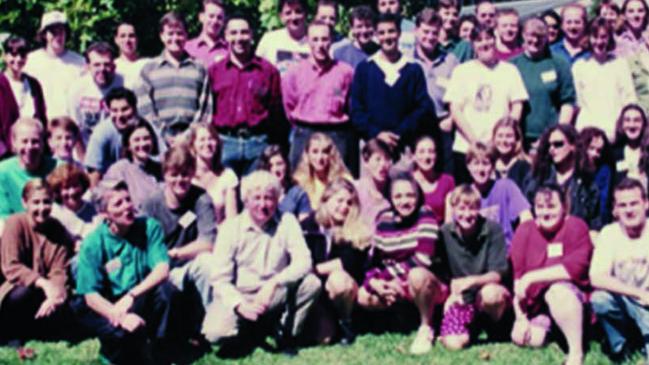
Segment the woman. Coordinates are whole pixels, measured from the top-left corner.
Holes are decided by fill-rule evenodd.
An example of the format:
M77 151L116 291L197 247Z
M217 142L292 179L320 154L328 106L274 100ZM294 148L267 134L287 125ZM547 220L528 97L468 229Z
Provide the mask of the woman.
M340 154L338 150L330 137L323 133L315 132L309 138L299 163L293 176L294 181L306 192L313 208L317 209L323 193L326 186L335 180L342 177L352 180L351 175L345 166Z
M600 193L600 214L603 224L606 224L613 219L610 213L612 209L610 191L612 190L613 178L613 171L611 157L611 149L610 144L605 134L601 129L593 127L587 127L580 133L577 144L578 163L581 165L580 169L593 176Z
M616 177L616 182L620 181L625 177L639 177L639 164L641 155L643 136L649 134L645 131L647 127L647 117L642 107L636 104L629 104L623 108L616 125L616 143L614 144L612 153L615 165Z
M591 126L602 128L610 140L615 139L615 123L620 112L624 106L637 100L635 90L628 63L625 59L617 57L611 53L615 47L612 30L605 19L600 17L592 20L589 24L587 32L592 56L576 61L572 69L579 110L576 122L576 126L578 130Z
M0 343L8 340L21 342L36 336L40 338L55 335L62 327L64 308L68 293L67 284L67 266L73 242L63 226L50 216L53 196L51 188L43 179L37 178L27 183L22 193L23 202L26 212L10 216L5 222L0 249L0 265L2 272L0 278Z
M373 255L369 271L366 272L363 285L358 294L358 303L363 307L372 310L381 310L389 308L398 301L414 302L420 314L420 326L415 339L409 348L412 354L423 354L430 350L435 336L432 325L434 305L444 303L447 289L428 269L431 265L438 237L438 226L433 215L424 205L423 195L416 181L407 174L396 176L391 182L389 192L391 208L380 215L374 238Z
M461 39L470 42L470 35L473 30L477 25L478 22L474 14L466 14L461 16L458 22L458 30L459 28L458 34Z
M348 345L354 342L355 336L351 321L351 317L359 286L363 280L367 255L372 236L372 230L362 222L360 214L360 203L358 195L352 183L345 179L337 179L325 189L317 211L309 216L302 224L302 228L313 259L314 271L321 279L327 295L328 303L327 308L333 308L335 313L331 314L323 310L325 320L335 318L340 331L340 340L342 344Z
M568 345L568 353L564 364L579 365L583 363L583 306L586 299L584 292L588 287L588 269L593 247L588 232L589 228L581 219L568 215L566 199L559 186L550 184L541 186L536 193L534 199L535 219L523 224L517 229L512 244L511 257L514 273L514 304L516 319L511 335L514 343L520 346L539 347L543 345L553 320L565 338Z
M492 143L496 159L494 170L497 179L507 178L513 181L522 191L525 178L529 173L531 166L523 149L523 136L518 122L510 118L504 118L499 121L494 128L492 136Z
M189 134L189 141L190 151L195 155L197 164L196 173L193 183L197 186L205 190L212 199L214 206L217 219L217 223L221 223L224 219L234 217L237 213L237 196L236 191L239 181L233 170L224 167L221 162L222 150L222 145L218 133L212 124L208 124L198 123L191 126Z
M376 138L368 141L362 148L361 154L363 165L363 170L368 172L354 183L359 196L361 213L361 216L366 225L372 228L376 228L376 221L380 213L390 207L388 196L388 190L390 182L390 178L389 173L394 161L394 155L391 147L384 142Z
M429 136L420 136L415 142L413 146L414 156L414 164L412 174L414 178L418 183L424 195L425 205L433 212L435 219L439 222L443 221L445 217L446 196L455 188L455 182L452 176L440 172L440 162L437 158L436 144L433 138Z
M25 39L12 36L3 42L5 71L0 74L0 105L4 106L0 110L0 157L10 152L10 127L20 117L33 117L44 123L47 121L45 103L42 89L39 82L34 78L22 72L26 62L29 49Z
M622 12L624 20L622 31L616 39L617 46L615 52L618 57L624 57L631 56L639 52L649 52L645 45L644 32L646 31L649 20L649 7L645 0L625 0L622 6Z
M257 165L258 169L269 171L278 178L282 187L282 192L279 198L279 203L278 210L282 213L292 213L301 221L308 217L312 210L308 195L299 185L294 184L291 178L287 156L282 151L280 145L269 145L264 150L259 158Z
M125 157L114 163L107 171L102 180L104 186L111 183L123 181L127 184L132 200L138 211L147 197L160 188L160 184L162 181L162 172L160 163L154 160L153 157L158 155L159 151L155 132L149 123L142 119L134 125L128 127L122 136L123 153Z
M538 151L534 160L531 173L526 180L524 192L529 201L533 201L537 189L544 184L551 183L559 185L562 189L563 193L567 195L571 203L569 213L582 219L587 222L592 231L598 231L603 225L600 214L600 193L592 175L582 169L583 165L578 164L577 144L578 134L574 127L570 125L560 124L550 128L541 136Z
M555 10L551 9L544 12L541 17L546 24L548 29L548 44L551 45L561 40L562 36L561 25L561 17Z
M607 20L610 26L614 31L616 35L621 31L623 31L621 21L623 19L621 16L621 7L612 0L603 0L599 5L596 10L597 15Z

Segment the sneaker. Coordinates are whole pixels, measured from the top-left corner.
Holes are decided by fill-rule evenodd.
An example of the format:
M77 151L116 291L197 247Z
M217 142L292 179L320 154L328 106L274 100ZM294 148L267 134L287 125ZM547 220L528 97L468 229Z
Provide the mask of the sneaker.
M430 326L426 325L421 325L419 328L416 336L410 347L410 353L412 354L419 355L424 354L430 351L432 347L432 342L434 338L434 334L433 330Z
M344 346L348 346L354 343L356 338L356 334L353 328L352 324L350 320L340 320L339 322L340 334L341 332L340 344Z

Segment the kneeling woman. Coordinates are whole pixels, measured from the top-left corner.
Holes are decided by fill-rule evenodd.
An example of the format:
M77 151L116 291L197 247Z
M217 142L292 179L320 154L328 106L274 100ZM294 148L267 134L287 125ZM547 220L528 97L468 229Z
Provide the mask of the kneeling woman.
M5 223L1 246L0 305L0 341L23 341L37 335L55 335L62 322L62 310L67 297L67 266L73 244L72 240L62 225L56 220L50 217L53 201L52 191L43 179L35 179L27 183L23 191L23 203L27 212L11 215Z
M566 339L568 346L568 353L565 364L572 365L582 364L583 360L582 335L583 331L583 309L585 298L584 290L588 287L588 269L593 248L587 224L579 218L567 215L566 199L556 184L542 185L536 193L534 199L535 220L525 222L518 227L513 238L511 250L511 257L514 273L514 304L516 319L512 333L512 340L516 345L538 347L543 345L553 320Z
M335 181L325 189L318 210L303 222L302 226L313 260L315 273L322 279L330 302L335 310L338 320L342 344L351 344L355 339L355 334L351 324L351 316L358 290L358 286L363 280L367 253L371 240L372 230L363 223L360 216L359 197L352 183L342 178Z
M371 269L366 273L364 283L358 294L358 303L365 308L377 310L386 309L399 300L409 300L415 303L419 311L421 322L417 335L410 348L412 354L422 354L430 350L434 338L432 314L434 305L443 303L446 295L445 286L429 271L438 237L438 226L431 211L423 207L423 195L416 181L408 175L401 175L392 180L389 193L391 208L379 216L376 231Z

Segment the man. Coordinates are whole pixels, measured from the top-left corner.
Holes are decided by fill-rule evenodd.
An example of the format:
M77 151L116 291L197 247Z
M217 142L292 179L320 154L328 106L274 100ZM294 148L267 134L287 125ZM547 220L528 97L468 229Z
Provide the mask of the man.
M561 28L564 38L551 46L551 51L567 60L572 66L576 60L589 57L591 53L587 47L587 43L585 39L585 33L587 22L587 9L582 5L578 3L574 3L565 6L562 10L561 15Z
M253 54L253 31L247 18L235 14L229 18L225 26L225 38L229 45L230 51L226 58L210 67L209 76L215 105L212 122L218 129L223 147L222 154L223 165L232 168L239 177L251 171L255 161L269 143L274 143L286 146L288 129L282 103L280 74L270 62Z
M280 0L278 9L281 11L279 15L284 28L268 32L264 34L259 42L256 53L259 56L264 58L277 67L281 74L285 73L291 65L309 57L309 52L306 34L306 15L308 7L306 0Z
M373 138L378 138L393 148L405 146L421 131L430 133L438 128L434 116L434 108L427 91L424 73L419 65L411 61L399 51L398 41L400 36L399 17L390 13L379 15L376 25L377 35L381 50L367 60L360 63L356 69L352 85L351 102L351 119L360 135L366 141Z
M415 43L415 34L414 36L415 25L412 21L406 18L402 17L402 4L401 0L377 0L377 10L379 14L392 14L401 18L401 23L399 27L401 34L398 46L400 51L407 56L411 57L414 53Z
M99 121L108 117L108 110L103 101L106 94L114 88L123 86L123 80L121 75L115 75L115 67L113 51L109 44L104 42L97 42L90 45L85 53L86 60L88 67L88 73L78 79L73 81L70 89L68 109L68 114L76 121L79 126L81 137L81 143L85 146L88 142L92 131Z
M164 46L163 53L145 65L142 70L140 83L136 92L138 103L138 110L141 116L153 124L161 138L174 132L171 127L175 125L183 125L188 128L189 123L207 121L211 118L212 101L206 68L199 62L190 57L185 50L185 45L187 38L186 25L184 19L179 15L171 11L161 18L159 27L160 37Z
M122 135L130 125L134 125L137 119L137 103L135 94L131 91L122 87L118 87L110 91L105 97L104 102L108 109L110 117L103 120L95 127L90 137L85 154L84 164L89 171L90 182L93 187L100 181L102 175L107 171L110 166L122 157Z
M223 223L214 247L213 288L214 299L207 312L203 327L203 333L208 341L225 343L226 339L239 337L249 339L256 335L252 332L244 334L244 330L269 320L274 328L278 319L282 314L280 327L284 333L279 346L291 346L295 338L300 332L305 319L321 288L320 280L311 271L311 255L296 217L288 212L280 216L277 212L277 205L281 187L276 177L269 172L258 170L243 178L241 188L245 209L236 217Z
M336 43L332 46L334 59L340 61L347 62L354 70L358 64L366 59L377 51L379 47L373 40L374 34L374 20L375 16L371 7L362 4L351 9L349 16L350 31L352 38L342 40Z
M114 38L114 42L117 47L120 55L115 59L116 73L122 76L124 82L124 86L132 90L137 86L142 68L150 60L147 58L140 58L138 52L138 39L134 25L126 22L122 22L117 26Z
M225 24L226 16L225 6L221 0L202 0L202 9L199 15L199 21L202 25L201 32L197 37L187 42L184 48L190 56L202 62L207 68L214 63L219 61L227 56L227 44L223 38L222 33Z
M338 10L338 4L336 0L318 0L316 11L315 15L313 20L321 22L329 26L332 30L332 40L334 43L340 41L343 37L338 33L336 32L335 28L338 22L339 13Z
M614 200L613 213L618 221L603 228L597 239L590 268L590 278L592 286L597 289L590 298L592 307L606 334L611 355L619 361L633 352L633 344L641 345L645 350L645 356L649 359L649 314L647 307L649 303L649 291L647 290L648 266L649 223L646 218L649 205L645 189L638 180L626 179L618 184L614 191Z
M282 80L282 88L284 104L287 116L294 126L289 158L292 168L296 167L300 160L307 142L311 135L317 131L326 134L333 140L345 163L355 177L358 172L359 155L357 138L349 119L349 96L353 75L353 69L348 64L333 60L330 56L330 49L332 42L332 29L325 23L315 21L308 26L308 38L311 54L309 59L291 67Z
M479 25L483 27L483 28L494 29L496 25L496 14L497 10L495 6L491 0L480 0L476 3L475 10L475 15Z
M70 82L79 78L83 71L85 66L84 58L75 52L66 48L66 41L70 34L66 15L58 10L44 13L38 33L38 38L44 43L44 47L32 52L28 56L24 72L36 78L42 87L48 116L53 117L66 115L68 104L68 91L70 87Z
M464 40L459 37L459 15L461 8L461 2L458 0L439 0L437 6L437 12L442 21L442 25L439 37L439 44L445 51L453 53L461 63L471 59L474 57L473 50L470 43Z
M525 21L523 29L523 54L513 58L511 61L519 71L529 95L529 99L522 118L522 128L524 135L524 147L528 152L531 146L549 126L559 123L571 123L574 112L574 105L576 98L570 64L564 58L550 52L548 46L547 26L542 19L534 17Z
M519 16L518 11L512 8L510 8L497 10L495 31L496 37L496 55L499 60L506 61L520 54L523 50L519 41Z

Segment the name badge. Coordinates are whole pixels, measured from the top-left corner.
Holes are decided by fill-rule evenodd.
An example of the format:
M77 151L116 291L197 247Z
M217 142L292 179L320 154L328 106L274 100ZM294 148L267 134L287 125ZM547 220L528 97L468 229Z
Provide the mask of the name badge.
M196 220L196 216L193 212L189 211L188 211L180 218L179 223L183 228L187 228Z
M547 246L547 254L548 258L562 257L563 253L563 247L562 243L552 243Z
M629 169L626 161L618 161L616 165L616 169L618 172L623 171L625 171Z
M109 274L120 269L122 267L122 263L120 259L121 258L114 258L106 263L105 266L106 272Z
M541 73L541 80L545 83L549 83L557 80L557 75L555 71L553 70L549 71L548 71Z

